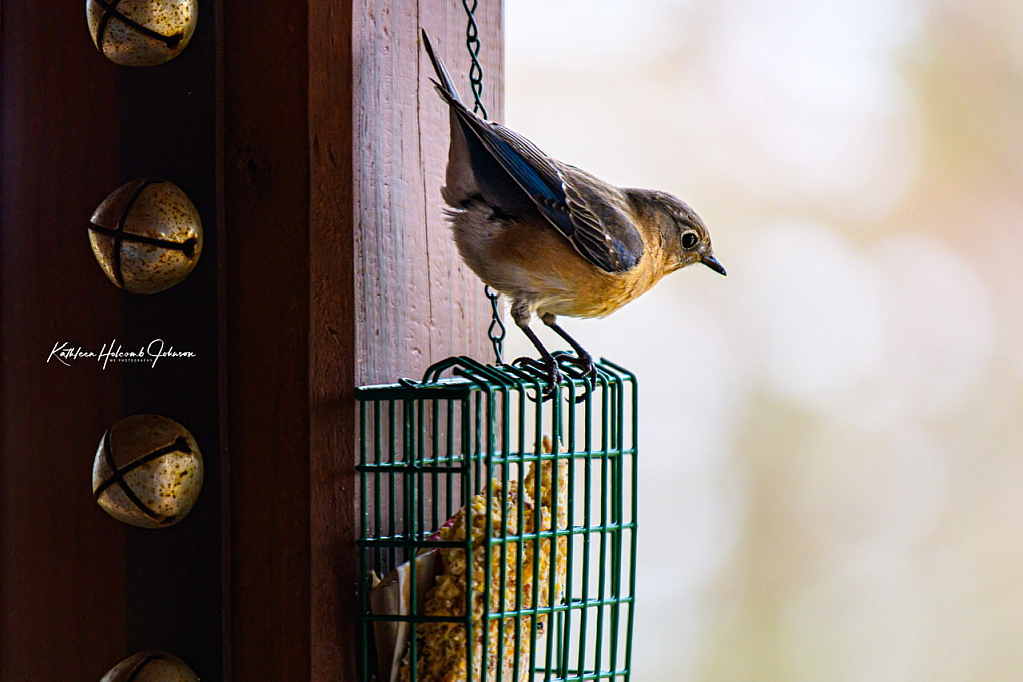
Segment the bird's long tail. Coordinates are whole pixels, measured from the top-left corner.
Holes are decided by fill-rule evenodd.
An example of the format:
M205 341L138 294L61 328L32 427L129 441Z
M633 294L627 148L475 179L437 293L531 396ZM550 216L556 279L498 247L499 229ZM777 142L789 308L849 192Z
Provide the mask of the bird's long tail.
M439 91L445 100L451 101L459 104L463 103L453 81L444 64L436 54L434 50L428 33L422 28L422 35L425 48L435 70L439 81L433 81Z

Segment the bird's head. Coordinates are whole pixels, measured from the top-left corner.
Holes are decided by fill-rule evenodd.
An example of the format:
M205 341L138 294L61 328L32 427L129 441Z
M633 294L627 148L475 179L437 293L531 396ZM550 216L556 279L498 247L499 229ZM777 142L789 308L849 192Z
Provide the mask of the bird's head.
M669 261L672 271L696 263L701 263L722 275L726 275L725 269L714 255L709 232L705 224L692 208L676 197L668 193L646 190L632 195L633 202L645 204L643 212L655 226L660 237L661 249Z

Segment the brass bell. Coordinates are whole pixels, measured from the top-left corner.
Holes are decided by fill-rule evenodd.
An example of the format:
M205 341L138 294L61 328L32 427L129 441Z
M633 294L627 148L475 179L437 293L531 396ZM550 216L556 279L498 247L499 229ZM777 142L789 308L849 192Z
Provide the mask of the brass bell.
M202 252L203 236L200 217L195 207L182 190L169 181L153 178L142 178L127 183L110 194L92 214L89 235L94 255L109 279L119 287L133 293L148 294L162 291L182 281L194 268Z
M195 439L183 426L168 418L156 415L134 415L118 421L103 435L96 453L93 471L93 491L101 507L116 519L132 525L149 528L169 527L184 518L192 508L200 493L204 475L203 460Z
M184 661L171 654L160 651L145 651L133 655L118 664L104 675L99 682L199 682L199 678Z
M196 27L198 12L197 0L87 0L86 6L88 23L93 42L106 57L118 65L127 66L155 66L169 61L182 52L190 40Z

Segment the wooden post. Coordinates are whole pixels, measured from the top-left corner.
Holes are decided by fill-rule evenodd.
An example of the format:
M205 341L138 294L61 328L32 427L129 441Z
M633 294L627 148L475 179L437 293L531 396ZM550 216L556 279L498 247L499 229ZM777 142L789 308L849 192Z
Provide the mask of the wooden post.
M447 113L430 85L419 43L419 26L429 30L458 78L468 71L464 9L457 0L410 2L310 0L260 9L246 4L225 3L225 121L226 143L228 443L230 447L231 543L231 666L235 679L354 680L357 499L354 474L354 385L419 376L430 363L460 352L489 360L492 352L485 335L490 311L480 283L460 262L443 219L439 194L446 157ZM481 2L477 11L490 114L500 117L502 46L500 2Z
M122 416L118 370L103 371L95 364L46 362L53 345L62 341L96 349L120 334L120 293L103 276L89 250L86 227L95 205L117 186L118 129L109 123L117 104L117 77L89 41L81 3L35 3L4 0L0 5L2 163L0 199L0 680L97 679L124 655L125 533L95 506L90 486L91 457L105 428ZM74 26L82 40L73 40L64 26Z

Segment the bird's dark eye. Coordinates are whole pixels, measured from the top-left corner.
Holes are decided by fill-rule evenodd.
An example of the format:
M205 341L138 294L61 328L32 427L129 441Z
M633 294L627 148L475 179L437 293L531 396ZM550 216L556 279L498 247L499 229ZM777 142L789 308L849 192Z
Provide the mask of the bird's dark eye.
M687 232L682 235L681 242L683 248L687 250L695 247L699 240L695 232Z

